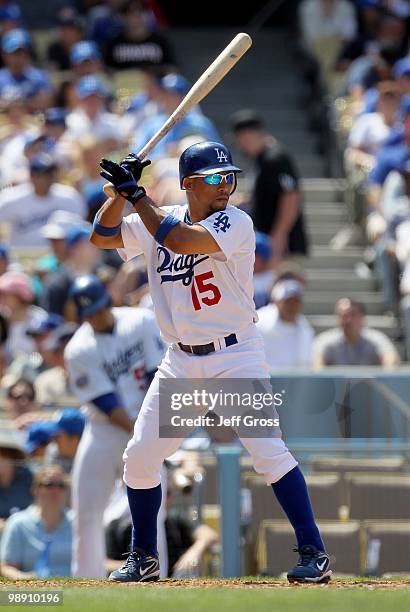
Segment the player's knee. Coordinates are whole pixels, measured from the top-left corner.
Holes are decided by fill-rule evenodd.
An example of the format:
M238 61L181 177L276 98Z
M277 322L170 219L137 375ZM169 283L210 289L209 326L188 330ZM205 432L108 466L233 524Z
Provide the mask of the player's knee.
M152 448L148 448L148 445L142 442L133 442L128 445L124 453L124 478L127 484L131 486L140 486L144 487L156 486L160 479L160 473L162 461L152 452Z

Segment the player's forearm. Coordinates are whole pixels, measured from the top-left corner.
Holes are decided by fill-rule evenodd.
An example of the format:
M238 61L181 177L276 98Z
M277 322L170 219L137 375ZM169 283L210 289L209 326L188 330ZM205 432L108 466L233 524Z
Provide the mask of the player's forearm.
M195 541L192 546L201 556L210 546L218 541L218 536L217 532L213 529L206 525L201 525L195 530L194 535Z
M114 228L121 224L125 200L122 196L116 195L115 197L107 199L97 214L97 219L98 223L106 228ZM121 229L114 236L104 236L99 234L93 229L90 240L97 247L105 249L116 248L124 246L118 242L121 240Z
M123 408L118 407L111 411L108 416L111 423L116 426L128 432L129 433L133 433L134 425Z
M12 579L13 580L33 578L36 575L32 572L24 572L15 567L11 565L5 564L1 564L0 568L1 574L4 578Z
M275 234L288 235L294 224L298 216L300 209L299 203L300 199L299 193L295 191L284 194L281 198L279 207L278 216L271 230L271 235L275 237Z

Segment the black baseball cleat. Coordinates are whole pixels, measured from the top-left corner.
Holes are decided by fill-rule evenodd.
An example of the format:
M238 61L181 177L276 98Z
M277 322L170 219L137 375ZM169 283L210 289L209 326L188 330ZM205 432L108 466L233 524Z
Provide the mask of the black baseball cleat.
M112 572L109 577L109 580L120 582L131 582L154 581L159 580L160 569L159 566L159 561L157 557L140 549L137 549L129 554L123 566L119 569Z
M297 564L288 572L287 577L290 582L317 583L324 583L329 581L333 571L329 569L330 561L329 556L323 551L321 551L312 545L305 545L300 548L295 548L294 551L299 553L300 556Z

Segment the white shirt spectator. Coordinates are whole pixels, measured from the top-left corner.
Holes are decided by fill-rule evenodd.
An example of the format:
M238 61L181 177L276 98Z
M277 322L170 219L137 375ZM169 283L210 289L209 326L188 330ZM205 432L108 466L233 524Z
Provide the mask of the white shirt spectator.
M373 113L366 113L358 117L354 123L349 134L348 143L348 147L358 148L371 155L376 156L386 139L392 128L385 123L383 116L379 113L375 112Z
M121 137L119 126L119 117L115 114L103 111L98 113L92 121L82 108L77 108L70 113L66 118L67 130L65 137L71 140L75 140L88 136L92 136L99 141L103 141L111 139L118 141Z
M13 184L21 184L29 179L29 163L28 159L24 154L24 149L27 141L36 138L40 133L39 128L30 128L10 139L5 145L1 152L0 163L0 178L2 187Z
M295 323L292 323L281 320L276 305L271 303L259 309L258 314L259 319L257 326L264 340L267 363L271 369L301 367L309 367L312 363L313 341L314 333L312 328L304 315L299 315Z
M317 39L327 37L335 37L345 40L351 40L356 35L357 29L357 23L356 14L353 5L346 0L309 0L304 0L300 7L300 12L299 16L301 29L307 43L314 43ZM325 10L326 5L332 5L328 10Z
M41 228L46 225L48 219L55 210L63 210L78 214L83 218L86 213L86 205L80 193L70 186L54 183L45 197L36 196L31 182L4 190L0 195L0 223L6 222L10 224L10 230L9 242L14 247L48 247L48 242L41 232Z

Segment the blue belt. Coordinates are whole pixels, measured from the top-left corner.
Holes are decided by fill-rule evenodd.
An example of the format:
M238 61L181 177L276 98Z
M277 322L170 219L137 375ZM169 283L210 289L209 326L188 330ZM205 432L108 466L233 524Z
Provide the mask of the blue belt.
M218 349L215 348L215 343L213 342L207 344L199 345L186 345L179 342L178 345L182 351L190 353L201 356L214 352ZM237 335L234 333L224 337L225 346L228 347L238 343Z

